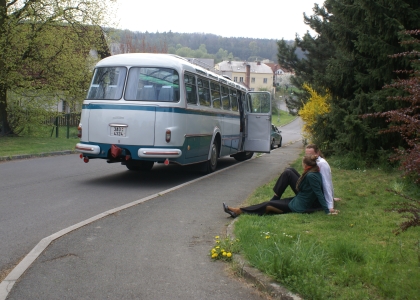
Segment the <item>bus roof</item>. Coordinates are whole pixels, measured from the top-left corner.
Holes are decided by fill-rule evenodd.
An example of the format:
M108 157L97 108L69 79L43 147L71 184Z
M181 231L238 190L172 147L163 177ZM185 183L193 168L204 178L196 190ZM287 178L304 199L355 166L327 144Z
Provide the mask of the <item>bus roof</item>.
M241 90L246 91L246 88L241 86L234 82L214 72L208 70L198 65L190 63L187 59L175 55L169 54L143 53L127 53L125 54L117 54L103 59L96 64L96 67L121 66L126 66L130 67L135 66L145 66L164 67L176 69L183 69L218 81Z

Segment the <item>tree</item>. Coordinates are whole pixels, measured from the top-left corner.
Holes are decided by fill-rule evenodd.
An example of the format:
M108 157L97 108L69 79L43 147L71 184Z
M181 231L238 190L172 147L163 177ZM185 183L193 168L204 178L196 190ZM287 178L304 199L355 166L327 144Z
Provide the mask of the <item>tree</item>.
M103 33L100 25L104 24L109 8L114 1L88 0L0 0L0 114L1 130L0 135L4 135L16 133L18 122L23 120L17 117L17 110L25 110L26 116L31 110L46 111L57 101L57 97L64 97L68 100L80 99L85 92L89 79L91 66L88 59L90 50L95 49L100 57L108 53Z
M404 145L397 134L386 136L377 134L378 130L387 128L388 124L382 119L363 119L359 116L366 113L381 112L395 109L399 104L387 99L391 92L381 88L398 77L405 78L404 74L395 74L393 70L409 67L404 59L389 60L387 56L402 50L398 37L400 30L420 28L420 2L415 0L385 0L381 1L361 0L326 0L323 7L314 6L314 15L310 17L305 16L305 22L318 33L313 37L307 33L302 40L297 37L296 44L306 51L306 57L299 61L287 57L287 53L281 52L291 65L294 64L297 83L307 82L319 93L328 90L331 94L331 112L317 119L320 124L327 124L325 130L317 131L313 141L318 144L329 143L330 149L342 153L350 153L368 158L377 158L381 151ZM307 95L301 95L303 102L307 101Z

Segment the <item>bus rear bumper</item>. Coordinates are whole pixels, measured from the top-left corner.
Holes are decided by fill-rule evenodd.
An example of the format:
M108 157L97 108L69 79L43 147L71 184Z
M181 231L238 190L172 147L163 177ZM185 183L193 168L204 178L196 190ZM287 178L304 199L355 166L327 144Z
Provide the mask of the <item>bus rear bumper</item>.
M183 152L179 149L174 149L160 148L162 149L156 148L140 148L138 151L138 156L144 158L177 158L181 156Z
M96 145L92 145L86 144L77 143L75 149L78 152L88 154L94 154L96 155L100 153L100 147Z

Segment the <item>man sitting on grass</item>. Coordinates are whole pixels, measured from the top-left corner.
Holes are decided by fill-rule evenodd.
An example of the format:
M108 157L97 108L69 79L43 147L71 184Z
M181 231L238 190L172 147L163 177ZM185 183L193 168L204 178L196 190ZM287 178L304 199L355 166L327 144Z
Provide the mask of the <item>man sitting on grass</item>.
M334 207L334 201L338 201L342 199L338 198L333 198L334 192L332 180L331 169L327 161L324 159L322 154L318 147L314 144L308 144L305 149L305 155L307 156L314 155L318 156L317 162L322 178L323 193L329 209L331 213L335 212ZM297 195L296 184L300 176L299 172L293 168L286 168L284 172L281 174L273 188L275 194L271 200L276 200L280 199L282 195L288 186L290 186L294 193ZM320 203L315 203L315 208L321 209Z

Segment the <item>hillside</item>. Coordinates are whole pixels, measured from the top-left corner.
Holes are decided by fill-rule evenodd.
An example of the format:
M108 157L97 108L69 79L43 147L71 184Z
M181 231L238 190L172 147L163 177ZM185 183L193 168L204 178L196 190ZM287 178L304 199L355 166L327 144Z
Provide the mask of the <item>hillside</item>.
M126 46L120 48L120 52L165 52L175 54L186 57L209 58L214 58L216 63L226 59L251 61L267 59L277 62L277 40L271 39L258 39L239 37L232 37L228 38L212 34L200 33L185 33L165 32L161 33L137 32L133 32L126 30L121 30L116 32L116 40L120 43ZM296 52L301 56L302 51ZM287 41L291 44L295 41Z

